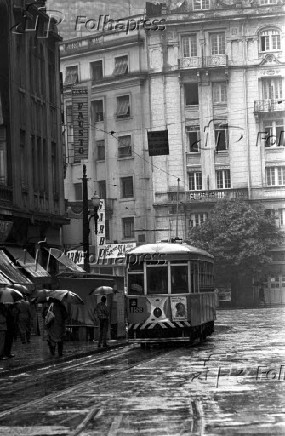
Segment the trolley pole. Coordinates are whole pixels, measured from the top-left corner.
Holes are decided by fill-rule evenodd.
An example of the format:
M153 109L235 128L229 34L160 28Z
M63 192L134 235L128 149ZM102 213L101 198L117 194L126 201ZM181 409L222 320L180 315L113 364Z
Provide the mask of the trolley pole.
M177 189L177 197L176 214L176 238L178 238L178 223L179 207L179 199L180 183L180 178L177 179L178 184Z
M84 265L84 269L86 272L90 272L89 257L89 235L88 206L88 180L86 172L86 166L84 163L83 168L82 188L83 200L83 245Z

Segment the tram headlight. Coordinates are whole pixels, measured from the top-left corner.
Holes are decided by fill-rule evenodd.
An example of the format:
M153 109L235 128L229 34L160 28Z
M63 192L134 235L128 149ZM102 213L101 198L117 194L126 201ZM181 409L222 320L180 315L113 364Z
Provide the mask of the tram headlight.
M162 310L158 307L157 307L153 310L153 314L156 318L160 318L162 315Z

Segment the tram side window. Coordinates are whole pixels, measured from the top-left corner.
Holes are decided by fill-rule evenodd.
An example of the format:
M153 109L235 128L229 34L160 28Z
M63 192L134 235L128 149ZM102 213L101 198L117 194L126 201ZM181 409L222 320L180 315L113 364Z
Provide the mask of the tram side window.
M147 294L167 294L168 292L168 270L167 266L163 266L151 267L147 266Z
M213 266L211 263L207 262L201 262L199 266L199 277L200 291L202 291L200 292L213 290Z
M195 293L199 292L198 283L198 266L197 262L192 262L191 265L191 293Z
M176 266L171 265L171 293L174 294L184 293L188 293L188 269L187 265L174 265Z
M143 295L144 293L144 275L140 273L131 273L133 274L128 274L128 295Z

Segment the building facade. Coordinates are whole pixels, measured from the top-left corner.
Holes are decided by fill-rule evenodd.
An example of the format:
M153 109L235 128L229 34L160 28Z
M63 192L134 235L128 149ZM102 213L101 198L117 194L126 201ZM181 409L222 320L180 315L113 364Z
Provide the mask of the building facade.
M172 2L161 5L160 9L148 6L145 18L165 21L165 31L140 31L123 36L123 32L106 31L94 36L97 46L92 48L92 36L67 41L62 48L62 70L67 82L73 74L77 81L90 81L93 73L96 78L90 90L93 121L90 132L88 160L90 183L95 182L97 193L106 184L106 197L115 199L109 237L111 242L124 240L123 219L134 217L134 230L146 228L145 236L135 231L130 240L138 243L166 239L177 236L186 239L192 227L202 223L217 200L221 198L240 198L253 202L262 201L268 211L276 216L277 225L285 229L285 196L284 121L285 111L284 88L285 54L284 25L284 1L275 0L243 1L187 0L177 6ZM279 247L273 254L273 263L266 275L265 285L269 295L277 294L273 301L285 301L284 268L285 254L284 247ZM168 131L169 155L150 157L147 150L147 131ZM120 159L119 140L114 138L112 131L118 135L135 137L134 157ZM75 199L75 185L81 176L71 162L70 174L75 174L67 182L67 198ZM131 174L134 182L133 199L127 200L123 192ZM117 102L128 93L124 88L131 90L131 103L136 102L130 121L127 101ZM114 113L119 107L124 113L123 122ZM135 76L140 77L143 85L135 84ZM137 42L132 43L132 38L138 38ZM115 41L108 45L108 39Z
M34 6L19 0L10 1L0 0L0 26L1 30L0 51L1 56L0 77L0 202L1 246L6 247L10 246L26 248L32 255L37 251L39 241L45 240L47 247L61 247L61 227L68 222L65 217L64 192L64 170L61 113L59 55L59 38L56 27L45 12L43 1Z

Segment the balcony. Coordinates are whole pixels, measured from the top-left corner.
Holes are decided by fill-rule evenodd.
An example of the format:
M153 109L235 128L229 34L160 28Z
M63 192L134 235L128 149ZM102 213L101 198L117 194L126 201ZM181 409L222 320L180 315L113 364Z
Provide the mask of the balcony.
M248 192L247 188L242 188L240 189L226 189L218 190L196 191L187 191L179 193L179 202L190 203L212 203L224 198L231 199L248 199ZM170 192L166 193L155 193L155 206L164 205L169 205L176 204L177 200L177 192Z
M9 187L5 185L1 185L0 183L0 201L7 201L12 202L13 200L13 191L12 187Z
M254 112L255 114L266 113L270 113L274 112L285 111L285 100L279 99L281 100L270 100L266 99L268 100L255 100L254 103Z
M220 55L214 55L202 57L197 57L183 58L179 59L179 69L193 69L208 68L223 67L227 67L228 65L228 56L224 54Z

